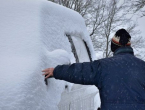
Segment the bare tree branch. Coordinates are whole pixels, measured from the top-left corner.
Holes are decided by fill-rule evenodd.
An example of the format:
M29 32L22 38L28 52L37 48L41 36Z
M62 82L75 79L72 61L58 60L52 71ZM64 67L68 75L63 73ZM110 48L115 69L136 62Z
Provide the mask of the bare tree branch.
M132 41L132 47L134 47L137 49L143 45L142 41L144 41L142 37L139 37L140 32L137 30L136 29L137 25L133 22L132 21L132 17L127 18L128 12L129 14L132 10L134 13L139 11L142 12L142 16L145 16L145 10L143 10L143 9L145 5L145 0L125 0L127 1L120 5L118 5L119 0L48 0L59 4L65 6L78 12L84 17L87 28L90 34L91 39L93 43L94 47L96 51L102 51L104 57L108 57L112 56L112 53L110 48L111 40L111 39L116 31L121 28L126 28L129 33L133 36Z

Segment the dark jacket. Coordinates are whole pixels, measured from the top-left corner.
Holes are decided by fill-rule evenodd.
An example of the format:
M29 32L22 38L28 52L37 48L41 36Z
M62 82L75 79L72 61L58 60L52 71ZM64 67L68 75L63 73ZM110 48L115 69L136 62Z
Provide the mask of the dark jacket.
M94 61L93 62L77 63L70 65L65 65L57 66L54 70L54 77L57 79L63 80L74 83L88 85L96 85L98 88L100 92L101 102L101 110L145 110L145 62L135 57L133 53L133 49L130 47L122 47L115 51L114 56L110 58L106 58Z

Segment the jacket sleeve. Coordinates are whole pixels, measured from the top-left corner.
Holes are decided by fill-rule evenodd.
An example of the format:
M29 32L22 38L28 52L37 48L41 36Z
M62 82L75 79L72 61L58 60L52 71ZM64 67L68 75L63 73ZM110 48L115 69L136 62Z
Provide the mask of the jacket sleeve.
M78 84L91 85L95 85L97 86L99 82L100 79L101 69L100 61L98 60L92 62L76 63L75 63L71 65L59 65L55 68L53 73L55 78L57 79L64 80L69 82Z

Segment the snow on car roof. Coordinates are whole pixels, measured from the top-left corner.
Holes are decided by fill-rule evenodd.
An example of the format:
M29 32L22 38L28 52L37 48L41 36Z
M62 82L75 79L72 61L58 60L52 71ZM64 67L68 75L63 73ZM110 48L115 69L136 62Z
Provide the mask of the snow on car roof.
M41 14L42 18L41 19L42 27L41 27L43 35L44 36L46 37L47 34L52 35L51 37L55 36L54 39L58 38L59 41L64 35L64 34L68 34L72 36L79 37L86 41L89 48L91 52L92 58L94 61L95 57L94 51L93 47L92 42L90 38L88 31L87 33L85 22L81 15L77 12L68 8L65 7L48 1L44 1L42 4ZM50 27L49 29L47 28Z

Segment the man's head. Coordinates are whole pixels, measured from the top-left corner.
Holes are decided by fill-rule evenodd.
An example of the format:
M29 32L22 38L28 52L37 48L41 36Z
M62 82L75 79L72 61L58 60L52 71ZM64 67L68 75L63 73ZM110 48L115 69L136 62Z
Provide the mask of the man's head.
M121 29L117 31L111 41L111 48L112 52L113 52L120 47L126 46L130 46L131 44L130 39L131 41L131 37L129 33L124 29Z

